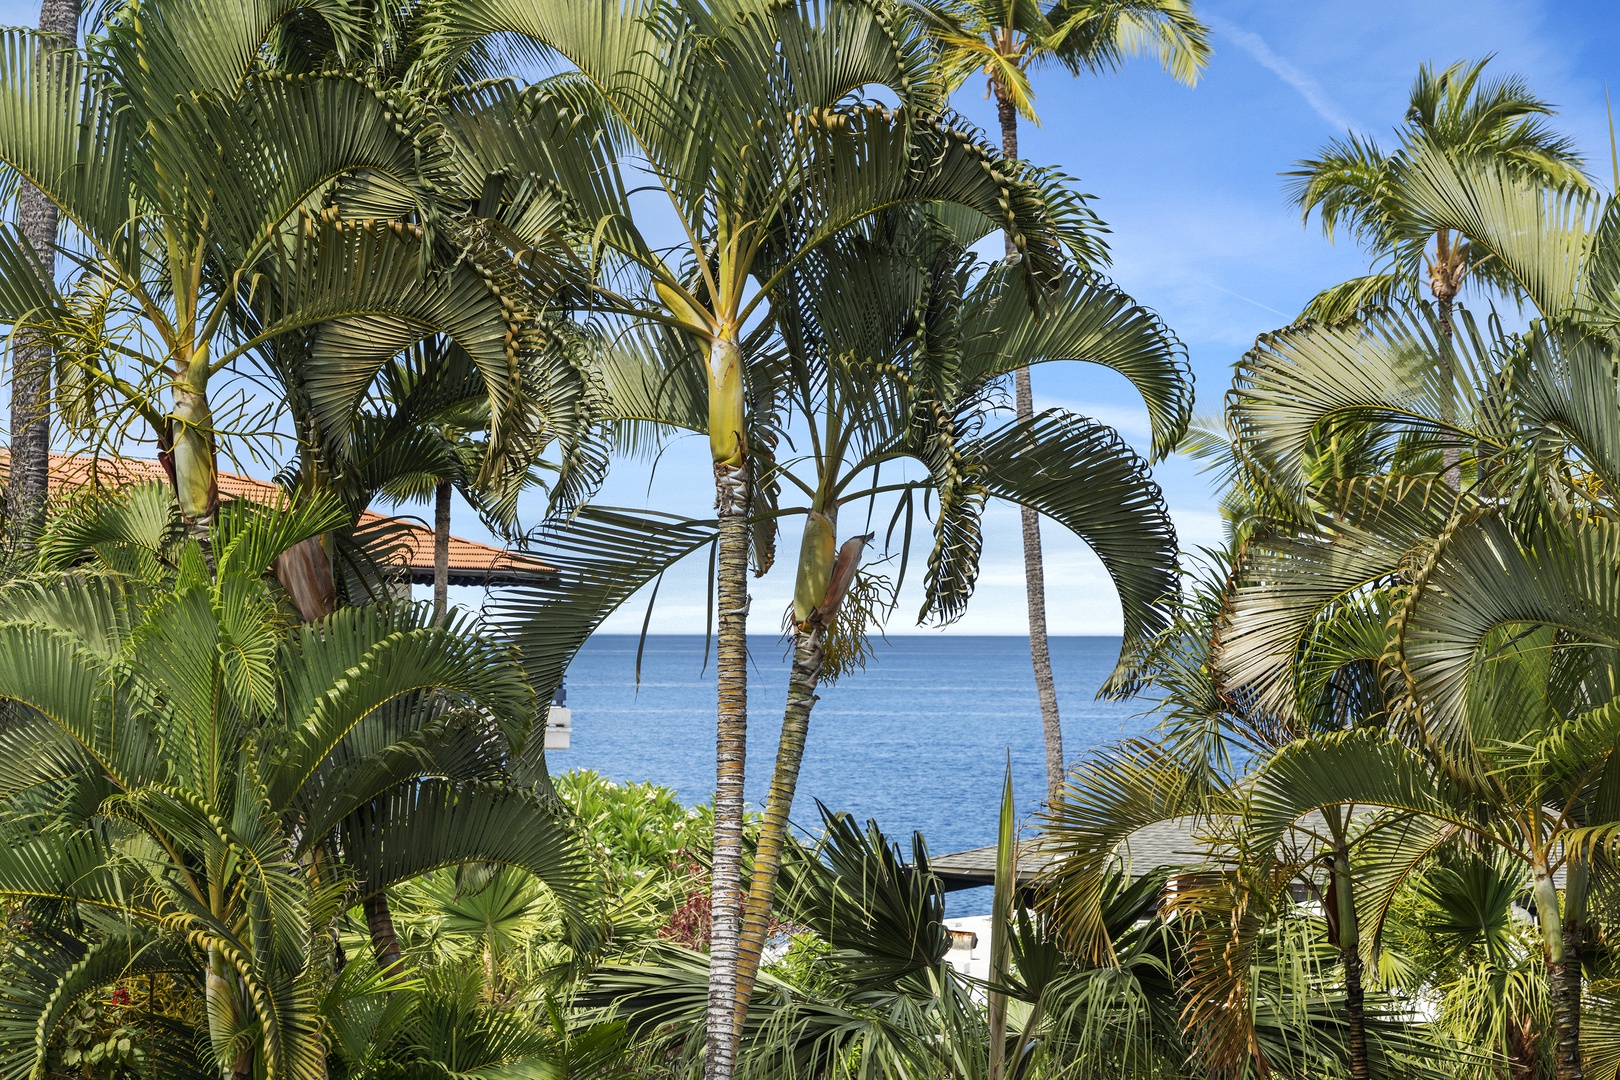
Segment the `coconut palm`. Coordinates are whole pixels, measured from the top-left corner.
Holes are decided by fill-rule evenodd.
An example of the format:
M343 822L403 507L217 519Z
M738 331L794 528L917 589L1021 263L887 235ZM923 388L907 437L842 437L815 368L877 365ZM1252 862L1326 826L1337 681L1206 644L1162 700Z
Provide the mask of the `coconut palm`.
M268 572L275 555L345 517L332 501L268 508L226 503L214 521L211 568L164 485L150 484L97 501L55 523L41 542L41 581L13 584L0 599L0 694L9 702L0 894L36 906L43 940L63 943L38 963L8 969L7 1061L37 1069L68 1006L138 973L167 972L184 980L207 1004L208 1074L232 1077L325 1077L321 1003L334 961L332 923L350 903L437 868L475 861L524 868L552 887L574 943L589 948L593 916L591 880L567 823L550 802L511 782L506 761L534 714L532 692L500 646L457 624L433 625L428 611L410 606L346 608L317 624L301 624ZM196 1063L181 1058L170 1075L195 1075Z
M50 439L50 394L51 354L47 340L37 341L25 336L14 345L14 368L11 382L10 467L6 496L7 533L12 542L30 543L42 525L47 486ZM40 279L45 283L55 282L55 250L59 221L58 207L33 184L23 180L17 191L17 220L21 232L38 258ZM38 25L41 48L50 51L70 49L77 43L80 0L42 0Z
M1194 83L1209 57L1208 30L1194 17L1191 0L1058 0L1043 7L1039 1L1003 3L998 0L927 0L917 5L925 10L925 23L941 45L940 76L952 92L982 70L996 103L1003 155L1019 158L1018 117L1038 123L1030 73L1055 61L1073 73L1109 71L1145 49L1155 52L1164 68L1183 83ZM1065 771L1060 722L1047 642L1044 577L1038 513L1028 506L1020 508L1032 658L1045 738L1049 797L1056 793ZM1015 372L1015 406L1020 420L1032 419L1034 406L1028 369ZM1006 255L1016 254L1011 233L1006 234Z
M749 507L769 497L751 478L770 469L768 437L760 437L746 403L760 400L749 366L780 281L828 239L885 206L945 201L1014 231L1022 257L1019 273L1035 289L1051 283L1066 244L1085 245L1083 213L1072 195L940 120L943 103L928 75L933 53L896 12L854 3L789 9L745 0L702 6L678 0L653 0L631 7L586 0L546 8L518 0L448 0L437 10L438 45L432 61L450 66L493 33L517 34L570 67L530 91L541 101L561 102L605 144L613 145L667 195L681 241L665 252L644 239L614 174L602 174L595 187L573 193L599 216L602 257L618 272L617 288L601 288L602 301L628 318L653 321L689 337L701 355L719 524L717 569L719 694L714 881L712 1076L728 1077L734 1056L729 1032L740 886L742 781L746 728L746 628ZM899 98L896 107L878 106L865 97L873 86L887 87ZM772 554L760 547L754 558L764 568Z

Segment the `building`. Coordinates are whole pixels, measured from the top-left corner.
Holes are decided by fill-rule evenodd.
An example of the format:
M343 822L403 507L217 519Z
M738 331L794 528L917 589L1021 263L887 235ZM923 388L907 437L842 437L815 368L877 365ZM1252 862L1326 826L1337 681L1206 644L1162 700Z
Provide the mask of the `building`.
M540 583L552 579L556 571L536 557L453 536L449 537L448 564L450 584L486 588ZM52 496L90 486L123 487L153 481L169 482L166 472L156 460L82 454L51 453L47 489ZM399 562L402 583L430 585L434 582L434 531L410 518L364 511L356 526L362 529L392 521L399 530L391 539ZM217 475L221 500L243 499L268 505L286 497L283 489L276 484L221 470ZM569 748L571 733L571 712L560 703L551 706L546 729L546 750ZM9 476L9 450L0 448L0 480Z

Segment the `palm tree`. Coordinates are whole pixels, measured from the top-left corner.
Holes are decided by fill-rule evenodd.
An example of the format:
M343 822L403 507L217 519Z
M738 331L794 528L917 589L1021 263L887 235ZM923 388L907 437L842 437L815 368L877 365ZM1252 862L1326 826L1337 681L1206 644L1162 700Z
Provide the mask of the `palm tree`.
M869 1075L1003 1076L1009 1079L1227 1074L1203 1054L1198 1031L1181 1023L1186 990L1186 957L1220 936L1219 925L1189 925L1188 912L1165 905L1169 867L1128 869L1116 859L1099 883L1099 926L1112 944L1112 959L1103 962L1066 949L1058 916L1038 900L1034 910L998 903L991 930L1005 941L1006 966L983 981L958 975L945 959L952 944L942 925L944 898L920 834L906 854L871 821L863 832L849 817L822 809L824 830L814 851L790 845L783 870L781 912L792 925L810 930L793 943L803 960L764 974L744 1032L747 1067L756 1078L856 1075L855 1063ZM1290 937L1272 933L1257 959L1259 989L1245 1002L1262 1056L1251 1075L1343 1075L1348 1057L1342 1010L1323 1002L1325 987L1295 918ZM600 1020L625 1024L638 1039L644 1060L680 1068L694 1055L705 1012L703 957L668 947L637 963L608 965L592 975L584 1003L600 1008ZM1438 1079L1445 1074L1425 1044L1431 1034L1424 1026L1384 1017L1371 1024L1370 1053L1386 1074ZM997 888L1008 898L1014 830L1009 798L1004 798ZM987 994L1008 1000L1000 1073L992 1018L984 1006Z
M1497 851L1475 851L1447 851L1411 879L1404 893L1409 900L1384 924L1381 953L1398 955L1397 964L1408 972L1394 977L1410 993L1421 992L1420 980L1435 991L1440 1002L1436 1026L1463 1046L1489 1048L1489 1068L1499 1076L1503 1064L1512 1080L1525 1080L1552 1073L1552 1015L1547 998L1538 931L1523 915L1522 900L1531 883L1521 864ZM1588 1073L1594 1071L1588 1050Z
M1569 476L1531 464L1523 450L1541 444L1531 457L1550 464L1554 445L1600 448L1602 401L1614 388L1589 348L1566 350L1555 336L1519 343L1480 330L1464 312L1445 335L1437 312L1418 308L1375 311L1338 326L1307 324L1264 337L1239 368L1228 411L1244 513L1242 545L1193 651L1175 646L1158 658L1173 691L1186 692L1189 707L1174 718L1178 737L1202 763L1212 725L1265 758L1352 722L1375 729L1399 720L1408 694L1405 666L1385 627L1407 597L1414 571L1433 556L1435 538L1473 528L1482 502L1435 486L1446 446L1465 453L1458 475L1506 495L1533 521L1537 505L1566 505ZM1553 192L1505 163L1470 161L1416 145L1405 165L1403 252L1424 247L1441 227L1465 236L1497 263L1503 282L1554 320L1607 325L1602 293L1576 276L1583 271L1603 279L1613 246L1585 195ZM1087 948L1101 948L1092 914L1100 860L1131 829L1166 816L1208 814L1215 832L1240 836L1254 864L1292 875L1309 868L1313 855L1292 869L1265 835L1248 835L1242 801L1215 801L1192 779L1208 769L1142 751L1065 795L1048 829L1065 860L1054 885L1067 908L1063 920ZM1351 1006L1360 944L1376 945L1380 923L1358 926L1369 903L1363 876L1394 861L1381 852L1403 835L1350 824L1347 799L1314 824L1333 869L1337 938ZM1193 1015L1213 1025L1244 1015L1227 997L1247 975L1230 957L1256 947L1266 923L1251 916L1276 889L1272 874L1254 871L1238 893L1188 894L1213 927L1238 928L1231 954L1212 946ZM1444 355L1460 377L1454 391L1439 383L1425 359ZM1364 1043L1365 1020L1349 1015L1352 1043ZM1222 1046L1253 1045L1252 1032L1237 1031ZM1363 1054L1351 1053L1360 1073L1368 1068ZM1215 1060L1236 1059L1212 1045Z
M348 76L273 78L257 70L254 57L292 5L256 8L250 13L189 0L148 0L119 14L93 52L52 54L52 78L41 77L35 36L11 33L0 61L0 159L32 183L73 222L88 248L81 271L63 293L33 272L39 256L16 230L5 234L6 318L51 339L62 373L60 395L68 424L110 439L142 421L153 431L187 520L204 529L217 504L215 453L222 426L209 395L212 381L282 337L345 321L357 326L382 320L423 333L443 327L477 358L498 417L508 397L506 387L529 329L471 259L457 268L423 273L441 216L424 156L433 145L401 123L387 99ZM388 185L409 216L350 218L329 198L342 178L361 172ZM351 28L339 18L331 32L340 38Z
M800 490L801 505L778 513L806 515L791 615L793 658L779 747L759 837L741 937L736 1025L741 1029L759 966L818 684L862 665L868 627L880 624L901 581L888 584L857 569L870 534L836 542L841 508L883 496L898 499L893 519L907 518L900 544L908 552L915 497L924 492L941 503L919 620L959 618L976 579L980 516L989 497L1038 506L1092 544L1113 576L1125 609L1127 631L1110 692L1128 690L1144 647L1165 623L1163 600L1175 588L1173 529L1144 463L1105 426L1059 411L986 429L984 406L1013 367L1057 359L1088 360L1114 367L1137 385L1154 421L1156 446L1173 445L1190 412L1189 384L1179 344L1156 318L1099 278L1078 278L1046 299L1038 316L1021 300L1007 266L980 268L963 251L976 235L958 236L923 211L893 212L823 248L814 263L786 278L776 310L785 350L768 372L780 385L770 395L810 424L810 454L780 464L772 479ZM646 336L627 343L607 370L608 411L621 421L700 431L704 422L702 392L692 366L679 363L680 341ZM883 472L909 459L923 467L927 479L883 483ZM1029 439L1030 447L1011 455L1014 439Z
M1299 686L1320 693L1336 670L1361 665L1359 684L1380 698L1393 741L1308 739L1283 751L1257 803L1275 828L1286 806L1362 803L1417 816L1427 824L1386 834L1377 863L1391 882L1420 865L1433 843L1461 833L1500 847L1529 873L1545 951L1560 1076L1577 1076L1588 853L1577 838L1612 830L1612 812L1586 795L1607 766L1607 754L1585 745L1579 766L1562 754L1609 713L1614 598L1606 593L1613 457L1615 227L1598 200L1574 190L1553 191L1509 162L1460 159L1425 146L1414 148L1404 168L1402 252L1420 251L1440 229L1462 235L1501 282L1542 316L1530 333L1518 338L1424 306L1375 310L1335 327L1309 323L1265 338L1241 365L1229 416L1247 458L1272 490L1305 513L1253 547L1221 631L1218 664L1225 678L1281 713L1297 709ZM1380 449L1384 474L1312 485L1302 467L1312 446L1340 433ZM1460 465L1437 493L1431 468L1411 464L1439 447ZM1552 874L1568 859L1562 926Z
M951 92L982 70L995 99L1004 157L1019 158L1018 121L1020 115L1038 124L1030 72L1054 61L1075 73L1108 71L1145 48L1155 51L1166 70L1183 83L1194 83L1209 57L1208 29L1194 17L1190 0L1056 0L1048 5L990 0L928 0L922 4L930 31L941 43L940 73ZM1025 505L1021 517L1032 664L1042 715L1049 797L1055 797L1066 770L1058 708L1048 646L1043 563L1037 511ZM1028 368L1015 371L1015 402L1018 418L1027 421L1035 414ZM1007 256L1017 253L1011 232L1006 235Z
M451 65L492 33L519 34L571 66L530 91L537 98L561 103L604 144L622 150L667 196L682 239L674 249L658 251L640 233L616 171L603 171L592 187L573 193L599 218L601 254L627 288L598 287L602 303L626 318L654 322L690 337L700 355L717 506L718 708L710 1077L726 1080L733 1065L734 964L740 909L742 777L746 739L746 629L750 507L769 512L768 492L753 481L770 470L769 432L760 429L747 404L761 401L750 364L769 333L767 316L781 280L830 238L886 206L943 201L1015 231L1024 281L1038 289L1052 282L1066 244L1085 245L1084 216L1072 195L940 120L943 103L927 75L933 58L923 39L895 31L887 14L865 5L836 3L809 11L736 0L717 5L670 2L633 5L577 0L547 9L514 0L453 0L438 11L436 63ZM870 87L885 86L899 98L895 108L869 103ZM770 550L755 548L756 566L769 566Z
M1612 832L1616 827L1583 792L1606 782L1613 760L1601 743L1613 726L1614 702L1606 697L1608 672L1580 671L1568 652L1556 652L1551 631L1533 633L1497 631L1478 642L1479 661L1465 721L1436 714L1422 732L1434 741L1465 736L1474 745L1468 754L1417 750L1381 735L1365 732L1362 738L1302 740L1284 749L1259 773L1252 797L1252 816L1273 835L1310 808L1354 804L1378 807L1416 820L1376 840L1368 856L1379 869L1370 907L1387 907L1387 895L1447 843L1466 837L1503 853L1526 870L1546 963L1547 997L1551 1004L1558 1077L1580 1077L1581 945L1586 918L1587 858L1582 846L1589 831ZM1567 878L1561 903L1553 878L1561 869Z
M50 436L50 378L52 361L48 341L37 341L26 334L14 344L14 366L11 387L11 455L6 500L6 530L11 541L28 547L42 526L47 489ZM38 273L43 283L54 283L59 215L56 205L26 179L18 186L18 223L23 236L38 258ZM70 49L77 43L80 0L42 0L38 25L41 49L52 51ZM52 66L47 59L44 67L48 72Z
M1399 133L1402 148L1388 155L1371 139L1352 134L1321 149L1317 158L1302 161L1284 176L1291 178L1290 196L1307 220L1314 209L1329 240L1341 226L1388 267L1322 291L1307 304L1304 316L1332 321L1347 318L1360 308L1418 296L1420 272L1436 304L1443 336L1451 337L1453 304L1467 279L1490 286L1512 288L1486 251L1479 251L1449 228L1432 231L1433 250L1396 239L1407 231L1404 189L1410 156L1419 147L1458 158L1489 157L1506 163L1523 175L1550 185L1584 189L1589 185L1573 143L1553 132L1541 118L1554 111L1517 76L1481 83L1488 58L1470 64L1460 61L1439 72L1422 65L1409 93L1409 109ZM1448 474L1457 468L1457 452L1447 447L1443 462ZM1440 358L1442 379L1448 384L1455 378L1444 355Z
M1036 362L1083 359L1115 368L1137 386L1154 421L1156 446L1173 445L1190 413L1190 388L1179 344L1153 315L1098 278L1081 278L1048 298L1039 317L1010 288L1008 267L979 268L962 254L967 242L919 214L894 216L826 248L813 271L793 276L777 312L787 345L785 402L812 428L804 477L787 461L777 475L801 491L806 515L791 617L794 657L776 762L755 857L740 950L737 1013L740 1026L757 975L817 686L825 674L836 677L858 664L867 626L883 617L881 585L857 569L867 537L852 537L833 558L841 508L887 493L899 499L896 516L922 491L938 497L940 507L919 620L950 621L963 611L976 579L980 514L991 497L1036 507L1084 538L1105 562L1124 605L1126 631L1118 667L1105 691L1127 691L1146 643L1165 625L1164 600L1175 588L1174 531L1146 465L1103 425L1062 411L986 427L982 406L1008 371ZM909 459L927 471L924 481L883 483L882 471Z
M13 970L4 1033L23 1036L7 1059L42 1063L67 1005L138 973L171 972L207 999L207 1035L219 1076L325 1077L320 1000L333 961L331 925L349 903L440 867L476 861L524 868L552 887L577 945L589 948L594 917L590 876L566 822L550 803L511 783L506 757L534 716L532 692L501 646L413 606L346 608L317 624L300 625L267 572L278 553L344 519L331 500L265 509L234 502L221 506L212 531L212 569L164 485L150 484L104 498L56 522L41 541L41 581L14 584L0 600L0 695L11 704L1 822L0 895L84 918L85 931L63 923L69 952L52 962ZM35 1008L25 1024L15 1009ZM180 1060L173 1075L193 1074Z
M567 116L565 103L529 101L508 81L484 81L475 57L451 73L452 85L421 84L403 60L420 54L422 13L402 6L387 13L402 25L373 26L374 80L400 80L395 108L413 116L445 152L432 168L445 239L431 255L436 265L452 266L468 257L491 276L508 306L528 314L529 330L501 388L505 399L492 402L485 368L451 333L430 333L389 318L352 319L274 341L255 358L280 387L297 440L298 458L285 469L288 481L302 492L334 491L357 517L379 495L397 502L427 498L439 520L449 508L448 481L494 530L511 539L519 530L516 501L526 485L546 488L550 512L570 512L593 490L605 471L609 448L593 413L590 376L595 346L589 326L572 321L581 303L595 218L577 215L572 192L589 191L612 165ZM364 176L345 180L336 197L356 214L409 214L396 197ZM302 69L343 63L331 40L314 40L278 56L278 63ZM324 539L341 562L364 563L368 553L348 529ZM443 594L449 524L435 520L437 594ZM317 591L341 595L340 583L325 580ZM519 257L531 272L516 273Z
M1460 159L1484 157L1510 164L1519 175L1556 187L1588 188L1581 157L1570 140L1554 132L1543 119L1555 111L1518 76L1483 81L1489 58L1470 63L1459 61L1438 72L1422 64L1409 92L1407 114L1397 131L1400 147L1390 154L1370 138L1353 133L1330 143L1288 172L1290 197L1307 222L1315 211L1329 240L1342 229L1387 268L1323 290L1306 305L1304 316L1339 322L1364 307L1417 297L1425 282L1445 324L1465 282L1472 279L1494 287L1503 282L1487 251L1479 251L1449 228L1433 228L1428 237L1434 247L1413 252L1404 238L1408 210L1404 195L1411 156L1420 147Z

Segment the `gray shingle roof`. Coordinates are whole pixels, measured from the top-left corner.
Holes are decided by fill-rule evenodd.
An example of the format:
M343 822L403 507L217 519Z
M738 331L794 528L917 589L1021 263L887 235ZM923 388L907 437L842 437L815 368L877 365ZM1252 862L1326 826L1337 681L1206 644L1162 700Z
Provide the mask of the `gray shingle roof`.
M1130 879L1135 880L1158 868L1200 867L1208 862L1205 850L1197 836L1199 818L1183 817L1153 823L1130 834L1115 852L1127 866ZM993 845L930 858L930 867L939 876L947 891L991 885L994 881L996 849ZM1020 884L1033 884L1056 858L1053 854L1039 850L1036 844L1026 842L1021 847L1017 876ZM1319 814L1313 813L1300 820L1299 829L1317 831L1324 825ZM1298 838L1303 842L1306 838L1302 831Z

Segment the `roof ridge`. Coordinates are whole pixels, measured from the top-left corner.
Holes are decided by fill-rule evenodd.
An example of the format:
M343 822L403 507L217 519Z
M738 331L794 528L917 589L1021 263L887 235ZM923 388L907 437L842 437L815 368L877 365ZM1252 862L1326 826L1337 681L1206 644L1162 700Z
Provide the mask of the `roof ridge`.
M451 583L461 585L485 585L527 583L553 576L556 569L535 556L451 535L449 539ZM157 460L145 458L50 451L48 485L52 489L83 487L97 480L126 483L153 481L168 482L168 474ZM359 524L394 522L404 531L405 564L410 579L416 583L432 583L434 530L407 515L387 514L368 509L361 512ZM217 470L221 497L262 502L285 493L279 484L224 470ZM0 447L0 475L9 473L10 448Z

